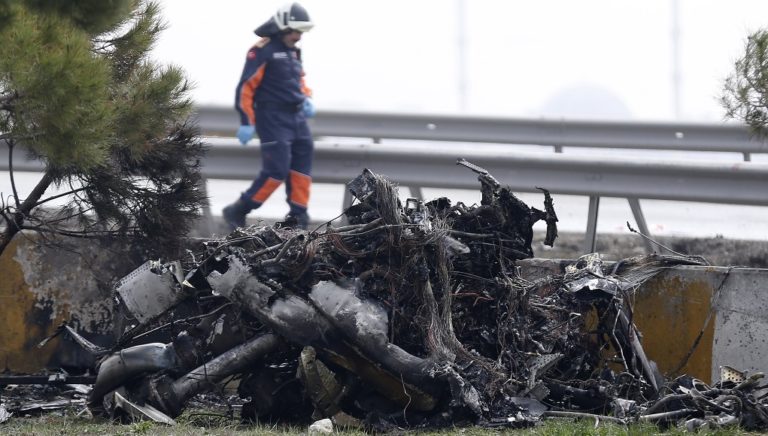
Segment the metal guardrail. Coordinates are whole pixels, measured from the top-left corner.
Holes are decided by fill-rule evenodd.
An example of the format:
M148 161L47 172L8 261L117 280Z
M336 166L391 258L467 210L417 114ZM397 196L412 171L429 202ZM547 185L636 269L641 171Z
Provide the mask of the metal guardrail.
M539 185L554 193L590 196L585 251L593 251L600 196L627 198L639 228L643 233L649 234L638 199L654 199L766 206L768 202L768 164L748 162L751 153L768 153L768 142L752 137L746 127L733 125L568 121L560 120L535 120L433 115L414 115L320 111L312 122L313 134L318 137L341 137L406 139L430 141L472 142L472 147L448 147L415 141L407 145L366 143L340 144L319 140L316 144L313 178L317 183L345 183L358 175L362 169L367 167L412 190L418 197L422 187L476 189L478 181L470 171L455 166L456 158L462 157L489 170L499 181L516 191L531 192ZM238 121L234 109L219 107L199 107L197 116L203 135L224 135L228 138L208 138L211 148L202 168L204 177L214 179L252 179L260 165L259 147L241 147L232 137ZM570 156L557 153L536 153L481 143L504 144L528 144L561 147L581 147L735 152L743 154L746 162L672 162L665 160ZM43 167L39 162L26 160L17 152L14 168L19 171L40 171ZM8 170L7 147L0 141L0 170ZM341 206L350 203L347 196Z
M479 146L448 152L442 147L426 145L381 145L368 143L346 144L316 142L312 179L319 183L345 183L359 175L363 168L370 168L403 186L467 189L475 189L479 186L475 173L456 166L457 158L462 157L490 171L501 183L521 192L535 192L538 185L555 193L592 196L710 202L715 203L768 206L768 163L746 162L672 162L660 159L633 159L629 161L614 157L592 158L551 153L524 152L500 148ZM206 138L210 148L202 166L203 177L211 179L249 180L253 178L261 164L259 147L241 147L234 138ZM15 153L14 169L18 171L42 171L44 167L40 161L30 160L22 153ZM0 170L8 171L7 146L0 142Z
M581 195L705 202L750 205L768 205L768 164L752 162L683 162L675 163L659 159L635 159L631 161L605 157L598 159L550 153L525 152L491 147L475 147L458 150L454 153L447 152L444 147L421 145L340 144L327 142L316 142L313 169L313 180L322 183L345 183L359 175L363 168L370 168L403 186L467 189L478 189L477 175L456 165L457 158L461 157L488 170L499 182L521 192L535 192L538 185L555 193ZM252 179L260 166L260 153L257 147L242 147L232 138L207 138L211 147L201 169L205 177L220 179Z
M320 111L311 122L313 134L317 137L350 137L380 139L385 138L479 143L524 144L564 147L578 147L733 152L744 154L747 160L750 153L768 153L768 142L753 136L745 126L730 124L663 123L551 120L437 115ZM210 136L233 136L239 121L233 108L204 106L197 109L197 116L203 134Z

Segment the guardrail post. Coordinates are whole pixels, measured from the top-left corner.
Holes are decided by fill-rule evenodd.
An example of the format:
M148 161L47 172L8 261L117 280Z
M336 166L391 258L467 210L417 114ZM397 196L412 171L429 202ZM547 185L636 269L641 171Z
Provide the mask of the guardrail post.
M646 223L641 207L640 203L638 198L632 197L627 198L627 199L640 232L644 235L650 238L651 236ZM642 238L646 249L646 253L650 254L655 250L651 243L647 238Z
M589 196L588 216L587 227L585 236L584 253L586 254L595 252L596 246L596 231L600 198L599 196Z
M422 187L420 186L410 185L412 186L408 186L408 188L410 192L410 196L420 201L424 199Z
M201 231L206 232L209 234L213 234L215 226L214 219L212 214L210 205L210 201L207 190L207 179L203 178L200 180L199 189L203 194L205 198L202 207L202 217L198 225Z
M348 208L352 205L354 198L350 190L344 184L344 192L341 209L342 213ZM346 225L348 224L346 216L342 215L339 220L339 225Z

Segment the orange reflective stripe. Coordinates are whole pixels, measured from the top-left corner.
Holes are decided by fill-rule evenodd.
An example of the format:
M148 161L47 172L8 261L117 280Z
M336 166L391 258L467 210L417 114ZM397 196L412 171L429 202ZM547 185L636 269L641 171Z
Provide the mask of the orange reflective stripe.
M256 116L253 107L255 92L262 80L265 72L266 64L262 64L257 70L241 87L240 102L241 109L247 116L251 125L256 125Z
M255 202L262 203L267 200L272 193L279 187L282 181L269 177L265 182L259 190L252 195L251 199Z
M290 201L293 203L305 208L307 207L310 193L311 177L296 171L291 170L289 175L291 186Z

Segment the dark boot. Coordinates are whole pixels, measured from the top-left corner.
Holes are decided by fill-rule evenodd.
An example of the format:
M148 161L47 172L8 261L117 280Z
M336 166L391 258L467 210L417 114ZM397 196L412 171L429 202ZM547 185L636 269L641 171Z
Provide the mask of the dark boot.
M231 230L245 226L245 218L252 208L246 202L239 198L237 201L225 207L222 212L223 218Z
M287 227L299 228L307 231L309 223L309 214L305 211L301 212L297 212L291 211L286 216L282 224Z

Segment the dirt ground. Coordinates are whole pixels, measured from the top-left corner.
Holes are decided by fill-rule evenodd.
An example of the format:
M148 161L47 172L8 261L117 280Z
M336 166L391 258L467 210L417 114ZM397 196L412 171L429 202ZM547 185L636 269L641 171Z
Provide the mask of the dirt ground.
M739 240L720 238L693 238L657 237L657 241L667 247L681 254L703 256L711 265L720 266L739 266L763 268L768 268L768 241L761 241ZM642 237L632 234L602 234L597 237L596 251L603 255L604 260L617 260L646 253ZM534 239L533 246L535 257L548 258L574 259L584 254L584 235L579 233L561 233L552 248L542 245L544 235L537 233ZM670 254L659 247L656 252Z

